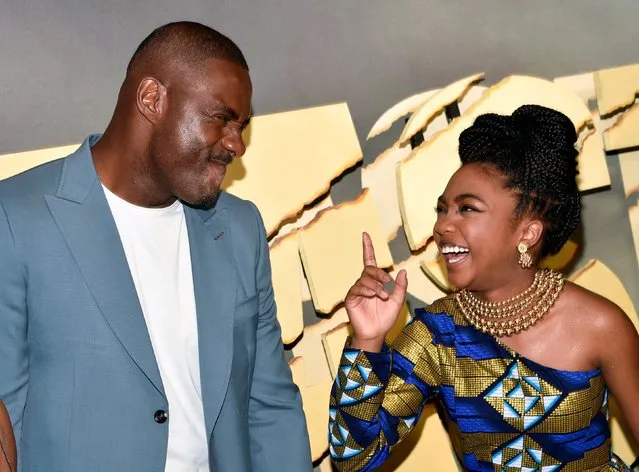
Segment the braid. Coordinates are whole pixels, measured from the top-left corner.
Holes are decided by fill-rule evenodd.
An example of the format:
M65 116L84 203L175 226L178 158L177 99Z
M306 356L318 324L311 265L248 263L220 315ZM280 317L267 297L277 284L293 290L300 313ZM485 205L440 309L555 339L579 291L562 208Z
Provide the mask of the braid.
M518 218L528 211L540 218L544 224L544 231L541 250L541 257L557 253L574 232L580 222L581 202L576 180L577 172L577 152L575 145L577 138L575 127L568 117L557 111L537 105L524 105L510 115L485 114L478 117L472 126L461 133L459 140L459 152L462 164L477 163L496 167L506 178L506 187L520 194L516 212Z

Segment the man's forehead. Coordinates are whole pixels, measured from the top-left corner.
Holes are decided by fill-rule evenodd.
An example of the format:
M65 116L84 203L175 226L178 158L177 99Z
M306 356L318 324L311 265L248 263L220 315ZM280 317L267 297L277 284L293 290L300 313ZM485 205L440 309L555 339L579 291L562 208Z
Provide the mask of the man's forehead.
M252 97L252 87L249 80L249 82L239 80L230 74L207 75L201 74L192 76L190 80L186 80L179 86L188 97L200 101L205 106L210 106L218 105L236 109L237 113L249 111Z
M212 58L203 62L197 69L199 69L203 77L209 80L221 80L229 82L236 82L250 86L251 82L249 72L246 68L234 62L226 60Z
M191 82L194 88L208 90L215 90L219 95L233 93L250 96L252 93L252 84L249 76L248 71L232 63L226 62L221 62L218 64L213 64L198 68L195 73L191 75Z

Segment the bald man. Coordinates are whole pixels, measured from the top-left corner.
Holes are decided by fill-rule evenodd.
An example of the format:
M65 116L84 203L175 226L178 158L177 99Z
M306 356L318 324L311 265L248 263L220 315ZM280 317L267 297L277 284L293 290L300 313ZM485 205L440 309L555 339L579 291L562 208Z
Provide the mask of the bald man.
M300 396L284 358L272 289L267 240L260 214L253 204L219 191L228 164L246 151L241 133L250 121L252 87L245 58L232 40L201 24L182 22L161 26L142 42L130 61L112 119L103 135L91 135L75 153L0 183L0 398L5 401L16 435L20 471L73 472L240 472L300 472L313 470Z

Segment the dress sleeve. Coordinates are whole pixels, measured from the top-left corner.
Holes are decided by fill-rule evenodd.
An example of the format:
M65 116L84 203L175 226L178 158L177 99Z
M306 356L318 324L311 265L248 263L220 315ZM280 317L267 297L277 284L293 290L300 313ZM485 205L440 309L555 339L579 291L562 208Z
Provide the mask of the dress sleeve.
M422 311L407 325L391 346L385 345L380 353L372 353L350 348L350 338L346 343L331 393L329 428L329 449L334 464L339 471L349 472L374 470L386 460L392 448L407 436L417 422L425 404L437 394L441 379L440 356L431 331L425 321L425 317L434 315Z

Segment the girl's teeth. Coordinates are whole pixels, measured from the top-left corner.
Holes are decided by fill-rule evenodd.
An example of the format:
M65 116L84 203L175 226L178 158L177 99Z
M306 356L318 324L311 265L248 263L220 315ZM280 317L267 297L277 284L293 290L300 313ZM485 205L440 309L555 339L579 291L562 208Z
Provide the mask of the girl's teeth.
M443 248L442 249L442 254L459 253L467 253L470 251L466 248L464 248L456 246L448 246Z

